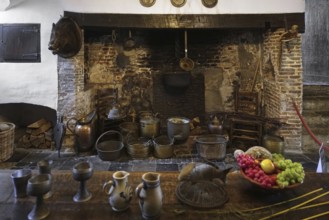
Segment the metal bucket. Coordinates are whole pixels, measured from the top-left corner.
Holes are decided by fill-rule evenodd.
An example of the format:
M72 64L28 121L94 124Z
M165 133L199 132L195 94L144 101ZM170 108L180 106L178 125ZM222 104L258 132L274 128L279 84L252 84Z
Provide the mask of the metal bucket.
M175 142L179 141L180 142L184 142L189 137L190 131L190 121L188 118L180 117L174 117L167 119L167 129L168 137L175 140Z
M196 142L197 150L199 154L202 158L211 159L216 159L221 160L225 158L226 156L226 151L227 141L225 137L221 135L204 135L196 137Z
M121 150L124 148L123 138L120 132L114 130L110 130L110 131L105 132L97 139L96 144L96 149L98 153L99 158L104 161L110 161L115 160L119 158L121 154ZM100 141L100 140L106 136L107 135L111 137L109 138L113 138L114 134L119 136L119 140L111 140L113 139Z

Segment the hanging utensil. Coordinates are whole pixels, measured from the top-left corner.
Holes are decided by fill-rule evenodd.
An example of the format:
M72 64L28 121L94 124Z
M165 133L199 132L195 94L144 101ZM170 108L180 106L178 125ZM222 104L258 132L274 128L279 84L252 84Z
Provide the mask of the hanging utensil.
M132 36L131 30L129 30L129 36L126 40L124 44L124 49L126 50L130 50L134 48L135 46L135 41L133 37Z
M190 71L194 68L194 64L193 60L192 60L189 58L188 57L187 40L187 32L185 29L184 35L184 39L185 53L185 57L181 59L179 64L181 69L185 70L186 71Z
M116 43L117 38L117 34L115 30L112 30L112 43L114 48L117 52L116 63L119 68L124 68L130 63L129 59L123 52L123 45L120 45Z
M63 116L58 116L57 122L54 129L54 139L56 148L58 152L58 157L60 157L60 152L62 145L63 141L66 131L66 127L64 123L63 122Z

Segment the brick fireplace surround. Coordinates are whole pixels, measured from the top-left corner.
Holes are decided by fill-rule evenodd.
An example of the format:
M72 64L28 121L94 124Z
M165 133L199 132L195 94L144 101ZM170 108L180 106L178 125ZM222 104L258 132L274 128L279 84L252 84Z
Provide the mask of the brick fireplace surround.
M281 35L285 32L285 28L241 29L188 29L188 55L195 63L195 67L191 72L191 86L196 86L192 93L184 91L179 91L175 94L170 94L160 88L159 81L163 74L181 72L178 67L178 61L184 54L183 29L163 29L151 28L145 29L131 28L98 28L81 26L84 34L84 44L79 53L71 59L58 58L58 74L59 86L58 115L63 115L65 121L72 117L80 118L94 109L96 91L101 88L117 88L119 92L118 103L125 107L125 103L130 103L126 108L128 112L132 107L137 111L148 110L152 107L153 111L159 112L165 117L175 115L185 116L190 118L198 116L206 120L208 114L213 113L234 112L234 101L233 92L236 84L239 84L240 91L252 91L251 84L255 84L253 91L258 92L260 103L260 116L279 119L284 124L279 130L279 134L283 136L287 150L301 150L302 125L292 105L294 100L301 109L302 101L302 63L301 40L300 34L286 45L280 42ZM122 46L129 35L130 30L137 46L131 50L127 50ZM63 145L70 146L74 138L67 138ZM194 109L195 111L180 111L182 106L186 109ZM131 103L138 97L139 103Z

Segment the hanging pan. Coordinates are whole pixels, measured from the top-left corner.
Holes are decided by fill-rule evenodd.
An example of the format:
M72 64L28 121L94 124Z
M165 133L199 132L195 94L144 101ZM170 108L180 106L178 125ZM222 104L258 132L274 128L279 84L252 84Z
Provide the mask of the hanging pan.
M192 60L189 58L188 57L187 40L187 32L185 29L184 36L185 53L185 57L180 59L179 66L180 64L180 68L186 71L190 71L194 68L194 64L193 60Z

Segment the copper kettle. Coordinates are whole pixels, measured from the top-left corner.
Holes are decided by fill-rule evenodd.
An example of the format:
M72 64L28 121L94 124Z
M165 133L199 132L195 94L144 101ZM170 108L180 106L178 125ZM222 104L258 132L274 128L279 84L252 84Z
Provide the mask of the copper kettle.
M90 112L87 116L80 119L72 118L67 121L67 129L71 131L75 136L75 146L77 153L91 150L94 145L95 141L96 130L94 116L95 118L95 111Z
M208 125L208 129L209 133L214 134L223 134L224 132L223 124L223 120L219 120L216 115L214 116L213 116Z

